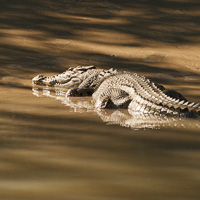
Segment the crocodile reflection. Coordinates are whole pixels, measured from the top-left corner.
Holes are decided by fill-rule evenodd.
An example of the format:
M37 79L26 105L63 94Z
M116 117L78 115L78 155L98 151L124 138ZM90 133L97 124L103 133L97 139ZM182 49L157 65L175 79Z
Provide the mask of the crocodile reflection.
M93 102L91 97L83 97L85 98L77 97L66 97L67 90L63 88L47 88L33 87L32 90L33 95L40 97L49 97L59 101L63 104L69 108L74 112L89 112L96 113L102 120L104 122L108 125L119 125L124 127L128 127L134 129L158 129L162 127L188 127L186 128L197 126L195 127L200 128L200 124L199 119L187 119L179 117L170 117L158 115L148 114L144 114L135 112L129 109L96 109ZM195 121L195 123L189 123Z

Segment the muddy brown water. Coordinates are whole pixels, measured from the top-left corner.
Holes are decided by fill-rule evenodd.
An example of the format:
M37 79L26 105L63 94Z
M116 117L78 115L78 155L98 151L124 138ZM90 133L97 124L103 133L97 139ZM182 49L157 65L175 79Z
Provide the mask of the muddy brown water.
M145 119L145 123L139 118L133 116L126 110L109 110L98 112L92 108L91 98L78 98L64 99L64 90L54 90L43 88L32 87L31 80L35 75L40 74L52 75L64 71L68 66L87 65L94 65L107 69L111 67L138 73L147 76L169 88L173 88L184 94L191 101L200 102L200 44L199 13L200 5L199 1L172 0L152 1L119 1L106 0L100 1L80 0L36 1L30 0L8 1L0 0L1 19L0 24L0 173L0 199L5 200L69 200L152 200L200 200L200 120L178 119Z
M145 126L138 121L133 121L122 124L123 118L116 121L111 117L112 111L103 117L91 109L90 98L73 98L69 101L63 101L62 91L57 92L44 89L31 88L31 79L18 79L19 83L7 77L11 82L2 82L0 91L1 99L0 164L0 199L198 199L200 195L199 191L200 181L200 122L196 120L183 120L179 122L170 121L162 124L156 121L156 127L150 123ZM118 110L128 116L125 110Z

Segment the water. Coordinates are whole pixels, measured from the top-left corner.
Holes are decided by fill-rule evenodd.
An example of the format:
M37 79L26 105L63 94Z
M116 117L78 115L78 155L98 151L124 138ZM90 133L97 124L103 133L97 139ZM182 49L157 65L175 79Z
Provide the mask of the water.
M9 77L1 83L1 104L0 177L0 199L107 199L181 199L199 199L200 195L199 189L200 183L200 132L199 121L194 120L170 121L164 121L160 123L146 121L147 126L141 123L136 123L132 120L127 110L108 110L101 113L95 112L91 105L91 98L72 98L64 101L63 91L32 88L29 78L15 80ZM120 115L120 119L115 118Z
M81 65L95 65L100 68L126 70L144 75L184 94L191 101L200 102L200 56L200 33L199 29L200 5L199 0L187 1L163 0L158 2L154 0L130 0L124 1L100 0L56 0L40 1L28 0L8 1L2 0L0 8L0 116L0 200L200 200L200 129L198 120L170 119L145 118L145 122L138 116L133 116L126 110L117 110L95 111L91 106L90 98L77 98L63 99L63 91L51 91L40 88L32 88L31 79L36 75L42 73L50 75L64 71L67 67Z

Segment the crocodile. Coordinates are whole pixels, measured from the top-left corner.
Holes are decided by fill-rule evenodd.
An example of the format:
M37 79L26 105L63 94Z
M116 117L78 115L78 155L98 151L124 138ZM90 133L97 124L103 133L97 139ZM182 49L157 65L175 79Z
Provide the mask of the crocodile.
M88 96L92 95L94 104L96 109L109 108L127 108L135 112L147 113L162 114L169 116L173 115L179 115L189 117L195 117L200 116L200 103L189 102L183 95L176 91L172 90L168 90L163 86L155 83L149 79L143 76L134 73L123 71L125 72L120 72L111 68L112 69L107 70L103 69L98 69L94 66L79 66L74 68L70 68L66 71L61 74L54 76L50 77L46 77L42 75L39 75L33 78L33 83L37 85L42 85L58 87L64 87L69 89L66 95L67 97L72 96Z
M93 95L93 99L95 103L95 108L116 108L125 106L126 107L134 112L148 113L153 114L162 114L170 116L174 116L176 115L181 116L192 117L196 117L200 116L200 104L198 103L190 102L186 99L179 93L175 91L171 90L164 91L164 88L145 77L134 73L127 72L123 72L111 76L106 79L100 84L96 90Z

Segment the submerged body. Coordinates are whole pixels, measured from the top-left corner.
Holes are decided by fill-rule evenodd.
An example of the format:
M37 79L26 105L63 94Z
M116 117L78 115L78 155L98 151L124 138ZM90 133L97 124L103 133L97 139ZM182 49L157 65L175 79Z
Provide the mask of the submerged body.
M126 72L118 72L117 70L109 69L111 70L97 69L93 66L82 67L70 68L65 72L59 75L51 77L45 77L39 75L33 79L33 83L39 85L57 86L64 87L71 89L67 92L67 96L83 96L92 95L94 102L96 108L127 108L135 112L156 114L173 115L171 116L178 115L189 117L195 117L200 116L200 104L191 103L184 98L181 94L173 90L167 90L162 86L155 83L148 79L143 76L138 75L134 73Z

